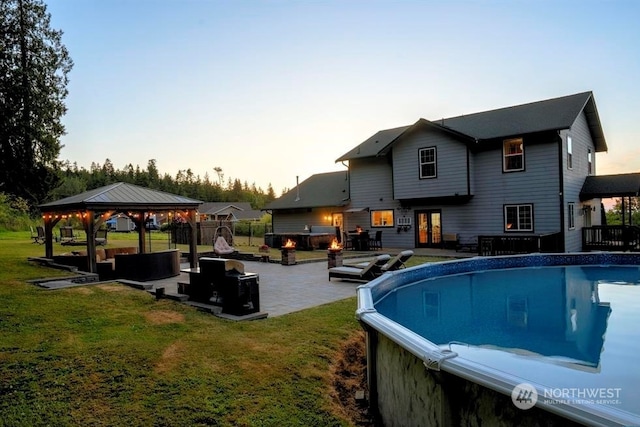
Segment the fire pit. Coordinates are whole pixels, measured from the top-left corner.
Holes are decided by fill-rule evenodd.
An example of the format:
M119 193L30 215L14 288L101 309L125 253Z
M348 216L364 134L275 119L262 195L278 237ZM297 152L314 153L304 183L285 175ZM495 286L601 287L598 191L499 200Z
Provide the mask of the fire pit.
M343 256L342 247L335 238L334 239L329 247L327 252L328 256L328 268L336 267L343 265Z
M282 254L281 263L283 265L296 265L295 248L295 242L288 238L284 246L281 247L281 256Z

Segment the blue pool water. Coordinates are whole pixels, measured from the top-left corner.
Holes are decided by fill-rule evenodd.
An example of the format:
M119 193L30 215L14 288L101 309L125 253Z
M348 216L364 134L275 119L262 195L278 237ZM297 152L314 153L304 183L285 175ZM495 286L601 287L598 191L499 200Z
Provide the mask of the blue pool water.
M568 397L588 400L599 405L606 405L625 412L640 414L640 333L640 269L637 265L617 266L580 265L563 266L514 268L462 273L418 281L387 292L374 304L379 313L437 345L488 369L548 388L548 398L561 399Z

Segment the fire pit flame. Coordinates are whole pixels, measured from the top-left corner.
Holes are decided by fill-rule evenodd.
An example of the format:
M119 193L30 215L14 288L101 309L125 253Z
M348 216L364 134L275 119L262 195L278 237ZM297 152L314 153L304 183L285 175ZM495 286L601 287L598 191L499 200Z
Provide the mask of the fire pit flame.
M287 240L284 246L282 247L287 248L295 248L296 244L297 243L291 240L292 239L287 239Z
M336 238L334 238L329 248L329 249L333 251L337 251L342 249L341 245L339 244Z

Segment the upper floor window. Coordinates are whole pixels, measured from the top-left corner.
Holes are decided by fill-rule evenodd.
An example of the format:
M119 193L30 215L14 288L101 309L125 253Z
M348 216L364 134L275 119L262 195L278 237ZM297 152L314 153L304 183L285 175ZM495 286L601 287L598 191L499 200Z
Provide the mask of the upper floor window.
M423 148L419 150L420 162L420 178L435 178L437 173L436 166L436 147L431 147L429 148Z
M567 166L568 170L573 168L572 157L572 140L571 136L567 136Z
M523 204L521 205L504 205L504 227L505 231L514 232L533 231L533 204Z
M588 161L588 175L592 175L593 171L593 166L592 153L591 149L588 149L588 155L587 153Z
M375 210L371 212L371 227L394 227L394 210Z
M521 171L524 170L524 157L523 142L522 138L504 140L503 145L503 172Z

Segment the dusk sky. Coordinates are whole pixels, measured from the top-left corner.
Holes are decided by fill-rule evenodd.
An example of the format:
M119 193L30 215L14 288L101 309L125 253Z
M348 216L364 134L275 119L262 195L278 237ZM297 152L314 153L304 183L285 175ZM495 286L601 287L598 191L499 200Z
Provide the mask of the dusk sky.
M379 130L412 124L420 118L434 120L593 90L609 150L596 156L597 174L640 172L640 1L487 1L282 1L148 0L44 0L52 17L52 26L64 32L63 39L75 64L70 76L61 160L68 160L88 169L93 161L102 165L107 158L120 170L130 163L145 168L150 159L156 159L159 172L172 174L191 168L194 174L216 180L215 166L222 168L225 179L235 178L266 190L271 183L277 195L313 174L346 169L335 160Z

